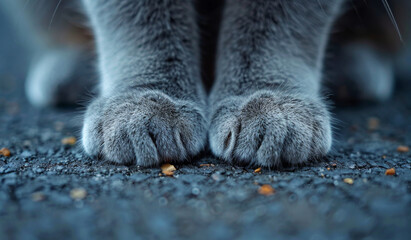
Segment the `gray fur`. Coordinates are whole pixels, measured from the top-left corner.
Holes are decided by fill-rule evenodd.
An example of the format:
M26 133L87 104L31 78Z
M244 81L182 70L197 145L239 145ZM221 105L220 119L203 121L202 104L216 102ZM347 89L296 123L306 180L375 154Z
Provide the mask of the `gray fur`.
M90 19L96 37L97 49L99 56L99 67L101 75L101 95L89 107L86 113L83 128L83 145L86 152L91 155L99 155L111 161L123 164L132 163L145 166L158 164L165 161L183 161L202 150L206 142L207 123L205 114L206 96L202 86L199 71L199 54L198 37L193 2L184 0L84 0L83 3Z
M214 154L228 161L235 161L263 166L278 166L285 162L293 164L304 162L311 158L317 158L326 154L330 149L332 140L329 113L319 94L323 57L330 27L337 14L342 1L338 0L309 1L303 0L288 1L246 0L227 0L220 36L216 80L210 96L211 116L211 125L209 135L210 146Z

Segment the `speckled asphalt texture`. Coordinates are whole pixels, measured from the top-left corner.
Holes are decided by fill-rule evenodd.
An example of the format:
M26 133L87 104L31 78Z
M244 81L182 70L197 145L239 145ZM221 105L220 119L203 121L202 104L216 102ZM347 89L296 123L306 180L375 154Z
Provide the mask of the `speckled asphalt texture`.
M81 123L75 110L36 110L26 102L21 86L26 62L21 46L12 36L12 28L6 25L0 38L0 148L5 147L11 151L11 157L0 156L0 239L173 239L177 238L208 239L411 239L411 152L399 153L396 148L401 145L411 146L411 84L402 83L395 97L389 102L379 105L358 106L353 108L338 108L333 110L337 120L336 139L333 152L321 162L301 167L276 170L262 169L260 173L254 173L254 169L227 165L206 153L191 164L177 166L173 177L167 177L161 174L160 168L146 168L117 166L90 159L83 154L80 147L63 145L61 141L64 137L77 136ZM275 188L275 194L268 196L258 194L258 188L265 183ZM395 167L396 175L386 177L385 170ZM352 178L353 184L345 183L345 178ZM214 164L207 167L199 164Z

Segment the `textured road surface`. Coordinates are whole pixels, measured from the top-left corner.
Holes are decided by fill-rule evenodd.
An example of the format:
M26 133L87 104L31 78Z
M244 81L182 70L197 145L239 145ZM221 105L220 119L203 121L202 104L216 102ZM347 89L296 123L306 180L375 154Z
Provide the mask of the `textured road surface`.
M159 168L147 168L116 166L90 159L83 154L80 147L64 145L61 141L64 137L78 136L80 121L76 118L79 114L72 110L37 110L30 107L24 97L21 85L27 63L20 43L15 40L11 27L6 22L0 42L0 148L6 147L12 152L10 157L0 156L0 239L173 239L177 237L203 239L331 239L411 239L411 152L399 153L396 148L401 145L411 146L411 84L402 84L393 100L384 104L341 109L334 109L338 127L333 152L320 163L312 163L303 167L278 170L263 169L258 174L252 169L227 165L205 154L190 165L178 165L173 177L163 176ZM271 185L276 191L272 196L259 195L258 189L263 184ZM386 177L385 170L395 167L396 175ZM344 182L348 178L352 179L352 184ZM207 167L199 164L214 164Z

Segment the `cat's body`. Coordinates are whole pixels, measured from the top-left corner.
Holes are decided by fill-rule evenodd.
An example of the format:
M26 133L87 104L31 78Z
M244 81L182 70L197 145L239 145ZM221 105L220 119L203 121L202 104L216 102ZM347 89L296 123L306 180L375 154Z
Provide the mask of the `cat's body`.
M197 154L208 144L215 155L231 162L269 166L300 163L323 156L329 151L332 142L331 121L327 106L320 94L325 52L332 25L341 12L344 0L270 0L226 0L224 4L216 0L209 9L221 18L216 54L207 53L204 49L215 49L213 44L204 44L204 39L216 40L216 27L211 27L213 36L204 36L200 32L201 21L196 8L206 5L204 1L166 0L82 0L80 4L84 9L93 30L98 61L100 80L98 97L90 104L86 112L82 134L82 141L85 151L92 156L100 156L110 161L122 164L154 165L166 161L184 161ZM58 66L70 69L60 74L60 86L66 86L67 79L79 79L74 76L93 76L75 64L81 61L90 61L90 50L84 46L90 43L90 39L81 28L73 27L68 32L80 35L72 45L52 35L54 50L44 49L41 63L34 66L27 85L28 95L32 102L41 106L51 105L59 102L60 93L47 94L36 88L40 83L49 87ZM206 80L214 76L215 80L208 97L202 81L202 70L207 71ZM55 10L49 11L47 17L56 18ZM215 72L210 62L215 57ZM60 1L50 1L57 6Z

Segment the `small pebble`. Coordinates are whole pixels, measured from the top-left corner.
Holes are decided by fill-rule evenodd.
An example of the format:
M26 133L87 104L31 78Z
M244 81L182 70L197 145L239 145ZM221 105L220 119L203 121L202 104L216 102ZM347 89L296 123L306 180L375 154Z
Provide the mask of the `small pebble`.
M83 188L75 188L70 191L70 197L75 200L80 200L84 199L87 195L87 193L85 189Z
M213 180L218 182L222 180L222 175L218 173L213 173L215 174L211 174L213 175L211 176Z
M33 154L29 151L26 150L24 151L19 155L24 158L28 158L32 156Z
M200 191L198 188L193 188L192 190L192 194L195 195L199 195Z
M45 200L45 195L41 192L35 192L31 195L31 199L36 202L39 202Z
M58 121L54 123L54 129L57 131L62 131L64 127L64 123L59 121Z
M352 185L354 182L355 181L351 178L345 178L343 181L348 184Z
M203 167L213 167L216 165L212 164L201 164L198 166Z
M368 119L368 130L377 130L379 128L380 124L380 123L379 119L375 117L372 117Z

